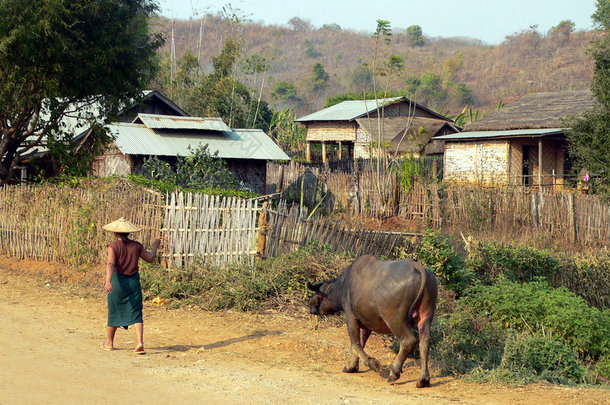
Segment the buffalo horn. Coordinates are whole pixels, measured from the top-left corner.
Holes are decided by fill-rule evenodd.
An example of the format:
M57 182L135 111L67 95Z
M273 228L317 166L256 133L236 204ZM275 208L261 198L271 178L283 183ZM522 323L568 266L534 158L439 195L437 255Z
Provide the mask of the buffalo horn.
M322 282L314 284L311 284L308 280L307 284L307 288L312 291L319 291L320 288L322 284Z

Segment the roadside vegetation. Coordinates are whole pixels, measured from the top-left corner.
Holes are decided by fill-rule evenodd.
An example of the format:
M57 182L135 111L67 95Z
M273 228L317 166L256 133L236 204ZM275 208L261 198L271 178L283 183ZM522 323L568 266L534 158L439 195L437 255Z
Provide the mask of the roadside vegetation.
M546 381L557 384L607 384L610 380L610 312L608 294L610 290L610 253L599 252L594 256L567 256L563 254L509 245L503 246L481 243L472 246L470 253L461 253L448 236L431 231L417 244L407 243L397 251L396 258L409 256L418 260L433 270L441 283L440 300L433 325L432 348L434 363L445 374L464 376L471 381L502 383L520 385L538 381ZM355 259L350 253L338 253L313 242L300 250L250 265L235 265L225 268L218 268L201 262L181 269L167 270L157 265L150 266L141 274L146 299L162 301L172 308L188 305L208 310L277 311L304 316L309 295L305 283L335 277ZM582 278L589 287L585 288L572 280Z

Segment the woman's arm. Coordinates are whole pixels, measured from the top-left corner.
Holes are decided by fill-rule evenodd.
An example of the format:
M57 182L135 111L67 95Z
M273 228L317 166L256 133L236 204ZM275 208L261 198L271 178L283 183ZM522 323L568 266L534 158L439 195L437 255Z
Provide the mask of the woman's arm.
M144 249L142 251L140 255L141 258L147 262L152 263L154 260L156 256L158 248L160 244L160 239L155 239L152 245L152 249L150 253Z
M104 287L107 293L108 293L112 292L112 288L111 279L113 274L115 270L115 257L114 250L110 247L108 247L108 256L106 268L105 285Z

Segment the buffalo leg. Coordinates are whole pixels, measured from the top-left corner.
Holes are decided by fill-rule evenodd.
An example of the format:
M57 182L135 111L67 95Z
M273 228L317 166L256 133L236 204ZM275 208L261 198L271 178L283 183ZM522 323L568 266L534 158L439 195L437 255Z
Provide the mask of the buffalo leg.
M347 372L354 372L358 370L358 368L354 368L358 363L358 359L377 372L381 372L381 365L378 360L368 355L364 350L363 345L361 342L361 328L357 320L353 318L347 317L347 326L350 339L352 356L350 357L350 361L347 367L342 371ZM362 329L363 333L362 337L367 337L363 341L365 344L370 334L370 330ZM353 360L355 356L356 360Z
M396 328L397 330L392 330L393 334L399 339L400 347L399 351L393 363L390 367L390 373L388 377L388 382L394 382L400 377L403 365L406 359L413 351L418 340L413 335L409 329L409 326L405 323Z
M348 373L353 373L359 371L359 359L358 355L352 349L352 353L350 357L348 365L342 371ZM360 328L360 343L363 349L364 349L367 341L371 334L371 330L363 328Z
M430 387L430 376L428 368L429 343L430 339L430 329L432 320L432 316L422 317L418 324L419 332L419 345L421 361L421 371L420 378L416 385L419 388L426 387Z

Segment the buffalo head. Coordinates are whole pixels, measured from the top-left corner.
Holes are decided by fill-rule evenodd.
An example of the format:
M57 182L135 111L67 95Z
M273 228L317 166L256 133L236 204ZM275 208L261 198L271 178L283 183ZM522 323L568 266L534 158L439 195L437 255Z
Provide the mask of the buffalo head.
M332 282L320 282L315 284L307 283L307 288L315 293L309 300L310 313L316 315L331 315L340 310L335 299L333 297L329 297L328 292L331 288L333 284Z

